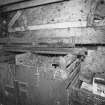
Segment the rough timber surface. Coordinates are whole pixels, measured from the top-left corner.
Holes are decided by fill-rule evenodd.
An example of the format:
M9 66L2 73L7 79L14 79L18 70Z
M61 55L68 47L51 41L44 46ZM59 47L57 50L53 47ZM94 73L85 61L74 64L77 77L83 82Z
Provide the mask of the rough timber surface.
M41 25L50 24L60 23L67 22L77 22L86 21L87 15L89 10L89 6L87 5L90 2L87 2L87 4L86 5L84 0L77 0L79 1L73 0L75 1L67 1L51 4L43 6L36 7L28 9L22 10L22 14L17 20L13 26L12 28L20 27L25 25L26 31L22 32L18 32L8 33L9 38L9 42L15 42L20 43L25 42L27 43L32 42L36 42L36 40L42 37L44 38L49 37L68 37L66 38L73 36L79 36L83 33L80 31L84 29L80 28L75 28L57 29L52 29L46 30L48 29L42 30L37 30L33 31L27 30L27 26ZM18 11L9 13L8 12L7 19L8 17L7 22L8 24L10 21L16 13Z
M22 14L18 19L13 26L13 28L24 26L25 26L26 30L27 31L21 32L17 32L9 33L9 36L10 42L24 42L22 43L27 42L25 43L35 42L39 39L42 38L47 39L47 37L55 38L58 37L66 37L71 41L66 41L69 43L71 42L73 36L75 43L84 44L100 43L104 43L105 40L104 35L104 28L100 28L92 27L88 28L88 27L81 28L81 26L76 28L57 29L53 29L37 30L33 31L27 30L27 26L41 25L58 23L65 22L74 22L85 21L87 20L87 16L89 12L90 8L90 0L87 1L83 0L74 0L72 1L67 1L59 3L51 4L45 6L41 6L24 10L22 10ZM8 21L10 20L15 13L16 12L13 12L8 15L9 19Z
M87 18L90 11L91 5L91 0L72 0L68 1L65 1L57 3L46 5L30 8L22 10L19 10L23 13L21 15L12 26L13 29L19 27L24 27L25 29L25 31L21 32L9 32L7 36L9 38L7 38L9 43L37 43L40 39L40 38L44 39L43 43L45 40L46 39L50 39L51 42L53 38L57 38L59 42L59 38L63 38L60 40L64 40L65 42L66 43L71 44L72 40L77 44L104 44L105 42L105 33L104 26L102 27L81 27L81 24L80 27L60 29L56 28L57 29L44 29L32 30L32 31L27 29L28 26L34 26L50 24L54 24L66 22L80 22L87 21ZM7 14L6 13L7 21L6 19L8 25L10 21L16 13L18 11L14 11ZM99 14L99 9L98 12ZM63 39L65 38L66 40ZM6 41L5 42L6 44Z

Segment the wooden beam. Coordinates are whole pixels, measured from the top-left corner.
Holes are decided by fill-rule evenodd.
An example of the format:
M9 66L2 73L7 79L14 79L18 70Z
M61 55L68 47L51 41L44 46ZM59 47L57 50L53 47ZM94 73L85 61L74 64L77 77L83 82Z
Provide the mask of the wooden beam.
M99 5L100 0L94 0L94 3L92 0L90 1L91 3L90 2L91 6L90 12L87 19L87 26L93 26L94 22L94 16L98 3Z
M9 28L8 31L9 32L21 32L26 31L30 30L28 31L40 30L44 30L57 29L61 29L74 28L78 28L87 27L87 21L75 21L73 22L68 22L58 23L50 24L36 25L24 27L24 26L14 28L13 30L13 28ZM94 23L94 26L99 27L100 27L100 28L105 26L105 19L99 22Z
M64 1L67 1L65 0L29 0L31 1L27 1L23 2L10 5L9 5L2 7L2 12L10 12L11 11L23 9L33 7L42 5L52 3Z
M17 12L10 21L8 25L8 26L11 30L12 27L15 23L17 19L21 16L22 12L23 11L17 11Z
M21 26L23 27L17 27L13 29L10 29L7 31L12 32L24 31L31 30L43 30L48 29L46 30L51 29L61 29L68 28L81 27L86 27L87 23L86 21L81 21L83 22L78 21L76 22L67 22L59 23L51 24L39 25L31 26L27 26L27 29L24 28L26 27Z
M0 0L0 6L2 6L14 3L21 2L25 0Z
M4 51L17 52L30 52L40 54L69 54L67 53L77 54L81 51L85 50L87 49L75 48L61 48L47 47L27 47L17 46L19 47L15 46L4 46L2 50Z

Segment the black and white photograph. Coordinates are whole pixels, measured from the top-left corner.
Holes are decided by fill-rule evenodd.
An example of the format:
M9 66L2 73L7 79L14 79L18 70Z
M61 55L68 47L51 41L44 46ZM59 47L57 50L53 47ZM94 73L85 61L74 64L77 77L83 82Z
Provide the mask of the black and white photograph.
M105 0L0 0L0 105L105 105Z

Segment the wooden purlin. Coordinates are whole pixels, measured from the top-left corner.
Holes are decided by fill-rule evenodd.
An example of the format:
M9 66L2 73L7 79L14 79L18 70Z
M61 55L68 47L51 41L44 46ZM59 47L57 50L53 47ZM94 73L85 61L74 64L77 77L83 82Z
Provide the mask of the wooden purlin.
M31 0L29 1L25 1L23 2L10 5L4 6L1 8L2 12L8 12L22 9L33 7L47 4L52 3L59 2L66 1L68 0Z

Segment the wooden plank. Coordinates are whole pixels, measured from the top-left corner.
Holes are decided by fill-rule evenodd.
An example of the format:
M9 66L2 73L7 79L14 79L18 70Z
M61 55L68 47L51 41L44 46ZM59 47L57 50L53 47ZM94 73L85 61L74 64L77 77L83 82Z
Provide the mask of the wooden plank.
M105 39L104 30L103 32L102 28L96 28L96 26L94 30L94 28L89 28L90 27L86 28L70 28L70 31L69 28L67 29L46 30L33 31L27 32L29 31L24 32L14 33L9 33L10 36L8 42L15 43L33 43L33 45L37 45L39 43L46 43L44 44L49 43L49 44L54 43L58 43L60 42L71 45L72 43L79 44L105 44ZM20 35L20 37L17 36Z
M101 0L93 0L95 1L90 1L91 3L91 7L90 12L87 19L87 26L95 26L93 25L97 26L101 26L105 25L104 21L105 21L105 20L102 20L101 22L97 23L95 23L94 17L95 13L97 10L97 6L99 5L100 1ZM103 25L103 23L104 23L104 24Z
M76 21L72 22L68 22L58 23L51 24L37 25L29 26L25 27L23 26L14 28L13 30L13 28L9 28L8 31L9 32L21 32L26 31L30 30L28 31L41 30L45 30L56 29L60 29L73 28L81 28L85 27L83 28L87 27L87 21ZM105 27L105 19L99 22L94 23L95 26L100 28Z
M49 47L24 47L18 46L20 47L15 46L17 47L13 46L15 47L8 46L4 46L3 51L7 51L16 52L30 52L42 54L66 54L71 53L76 54L80 52L81 51L85 50L87 49L75 48L55 48L51 47L53 48Z
M11 32L23 31L30 30L38 30L51 29L61 29L75 27L86 27L87 23L86 21L81 21L83 22L77 21L78 22L74 21L76 22L67 22L59 23L51 24L39 25L31 26L27 26L27 29L24 28L26 27L16 27L15 29L11 29L7 31Z
M38 6L46 4L58 2L64 1L66 0L34 0L32 1L28 1L15 4L11 5L5 6L2 8L2 12L7 12L11 11L18 10L22 9L27 8Z
M49 24L58 23L66 22L77 21L86 21L87 19L87 10L83 10L85 11L82 13L80 12L82 8L83 11L82 6L83 8L85 4L81 2L83 1L80 0L70 0L72 1L62 2L56 3L52 4L54 3L48 5L40 6L33 8L26 9L24 10L20 10L23 11L21 16L19 18L14 25L14 27L24 26L25 25L25 20L27 24L26 25L30 26L37 25ZM10 12L12 13L8 13L8 16L9 20L7 19L9 21L13 16L15 12Z
M100 0L95 0L92 4L92 1L90 1L91 3L91 7L90 12L87 19L88 22L87 23L88 26L92 26L94 21L94 14L97 6L97 2Z
M25 0L0 0L0 6L6 5L19 2L23 1Z
M9 28L13 28L12 27L18 18L19 18L22 13L22 11L17 11L16 13L10 21L8 25Z

